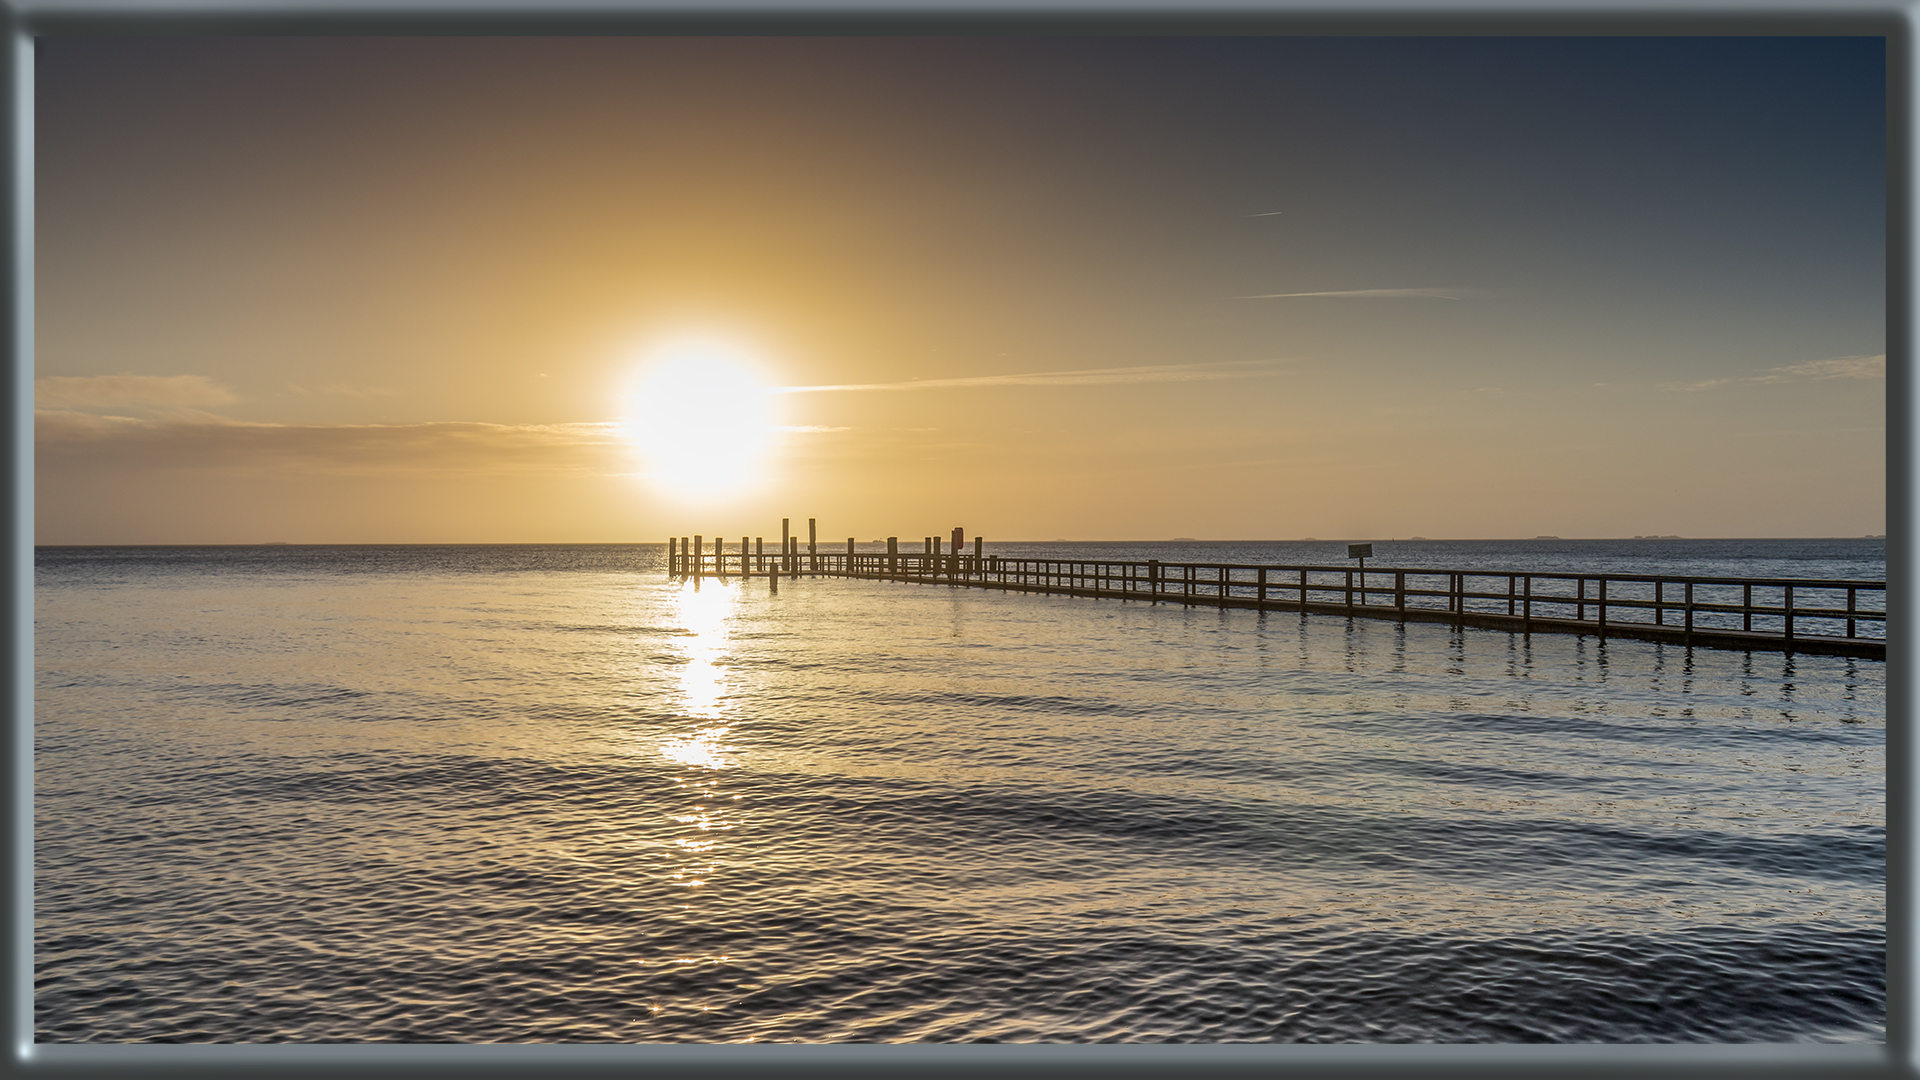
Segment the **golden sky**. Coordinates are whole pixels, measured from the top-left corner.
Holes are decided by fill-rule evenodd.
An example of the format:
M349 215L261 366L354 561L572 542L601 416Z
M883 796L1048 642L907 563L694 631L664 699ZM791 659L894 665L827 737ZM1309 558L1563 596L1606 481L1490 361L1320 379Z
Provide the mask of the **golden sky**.
M780 517L820 519L823 537L923 536L953 527L1001 539L1695 536L1854 536L1885 531L1885 88L1883 43L1871 39L57 38L42 41L36 83L37 538L41 543L656 542L670 535L777 535Z

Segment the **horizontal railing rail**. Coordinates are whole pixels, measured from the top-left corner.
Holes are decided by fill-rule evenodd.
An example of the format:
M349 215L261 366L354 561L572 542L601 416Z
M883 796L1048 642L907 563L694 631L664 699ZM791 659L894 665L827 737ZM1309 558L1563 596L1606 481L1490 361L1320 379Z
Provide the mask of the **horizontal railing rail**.
M676 578L766 576L775 589L779 577L840 576L1233 607L1339 613L1531 631L1588 633L1680 641L1716 647L1767 648L1884 658L1886 593L1885 581L1425 568L1028 558L945 552L804 551L792 540L784 552L715 543L712 551L695 539L670 546L668 573Z

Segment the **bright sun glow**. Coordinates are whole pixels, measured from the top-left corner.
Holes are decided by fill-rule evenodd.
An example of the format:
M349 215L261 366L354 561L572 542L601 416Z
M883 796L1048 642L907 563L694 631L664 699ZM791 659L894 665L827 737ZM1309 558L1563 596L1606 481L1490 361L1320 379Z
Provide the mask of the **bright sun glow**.
M681 341L659 349L652 355L630 402L631 431L637 445L647 459L649 476L660 489L682 498L704 500L738 494L766 477L771 465L771 446L775 428L772 400L755 364L742 350L715 341Z

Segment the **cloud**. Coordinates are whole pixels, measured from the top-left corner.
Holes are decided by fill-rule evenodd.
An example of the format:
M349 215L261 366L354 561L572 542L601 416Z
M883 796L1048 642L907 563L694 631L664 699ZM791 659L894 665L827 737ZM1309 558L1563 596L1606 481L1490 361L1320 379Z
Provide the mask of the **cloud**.
M399 396L400 391L388 388L336 383L311 387L295 384L288 384L288 389L303 396L311 396L317 394L336 395L360 398Z
M141 376L124 374L119 375L76 377L48 377L37 379L35 385L36 408L83 409L121 407L147 408L192 407L229 404L240 400L235 394L207 377L197 375Z
M799 393L853 391L893 391L1034 385L1083 385L1195 381L1259 377L1279 374L1267 361L1237 361L1195 364L1144 366L922 380L886 383L776 387L772 393Z
M1704 380L1699 382L1666 384L1667 389L1693 391L1740 385L1788 383L1842 379L1885 379L1885 354L1836 357L1773 368L1758 375Z
M1468 289L1433 288L1413 288L1409 289L1374 289L1308 292L1285 294L1266 294L1236 297L1236 299L1299 298L1306 297L1385 299L1391 298L1444 299L1456 300L1479 294L1476 290Z
M148 419L101 415L69 410L44 410L35 413L36 462L43 467L101 467L124 471L151 468L247 472L296 471L358 474L404 472L450 475L465 473L615 473L631 470L633 453L619 423L525 425L449 422L383 425L296 425L238 422L218 418Z

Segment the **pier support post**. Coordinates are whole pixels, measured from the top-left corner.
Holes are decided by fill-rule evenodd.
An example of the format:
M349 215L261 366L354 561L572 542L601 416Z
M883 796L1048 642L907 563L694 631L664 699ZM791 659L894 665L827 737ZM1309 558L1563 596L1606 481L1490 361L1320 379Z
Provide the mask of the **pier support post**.
M667 575L670 581L677 575L677 537L670 537L667 552Z
M790 519L782 517L782 526L780 550L780 572L785 573L791 569L787 562L790 550Z
M898 536L889 536L887 540L886 571L889 577L897 579L899 567L898 552Z
M816 541L816 519L809 518L808 554L809 558L809 571L815 573L820 570Z

